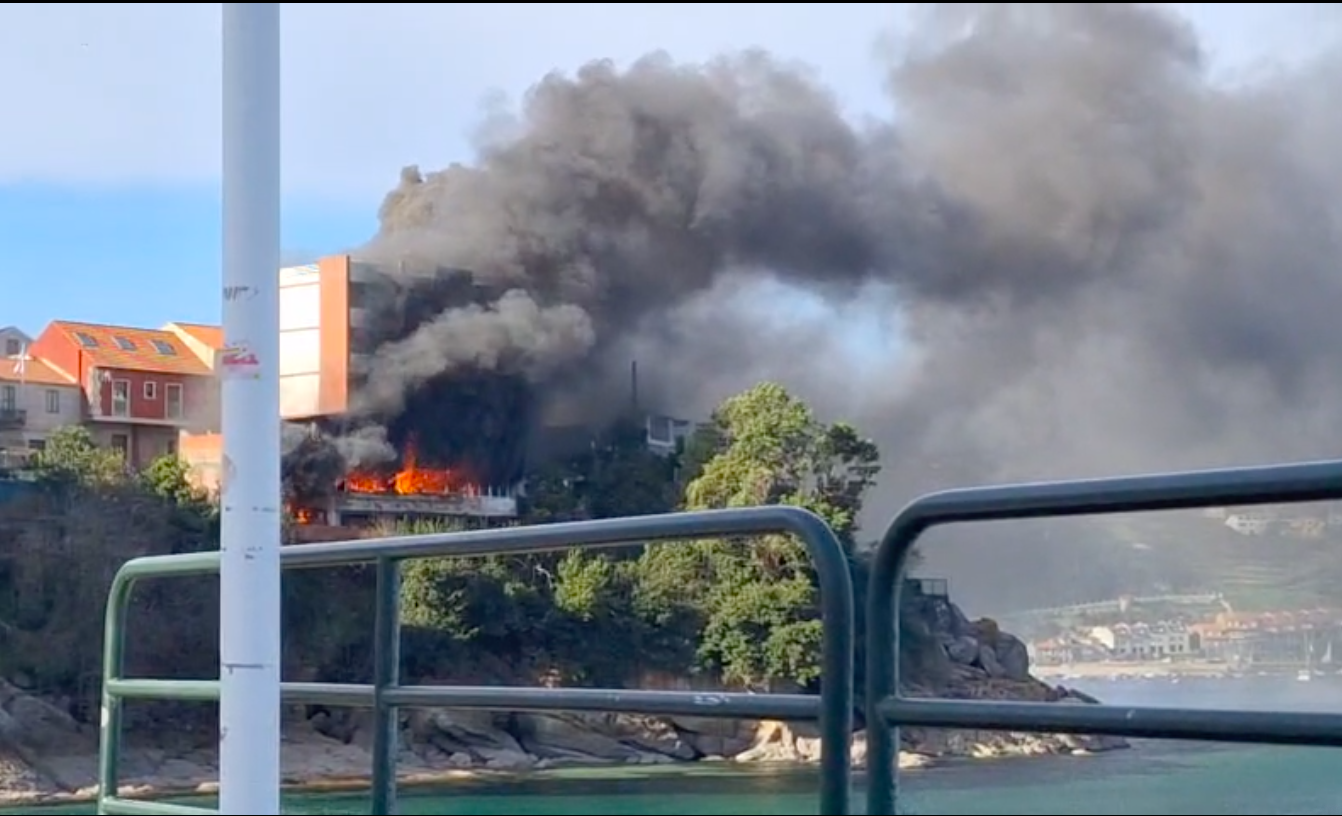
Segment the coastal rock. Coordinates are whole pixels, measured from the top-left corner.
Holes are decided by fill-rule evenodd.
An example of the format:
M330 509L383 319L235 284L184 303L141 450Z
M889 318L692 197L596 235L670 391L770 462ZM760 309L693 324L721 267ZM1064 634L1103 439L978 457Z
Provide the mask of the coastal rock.
M952 638L944 647L948 655L953 662L960 665L971 665L977 660L982 647L979 642L969 635L962 635Z
M447 756L461 755L470 759L472 764L495 770L519 770L534 766L538 759L525 749L514 735L507 730L508 717L491 712L444 709L437 708L416 712L411 719L411 740L426 741Z
M999 664L1003 667L1006 677L1018 680L1025 680L1030 678L1030 669L1028 648L1025 643L1015 636L1005 633L999 637L998 643L994 647L994 652Z
M736 762L785 762L790 763L819 761L820 755L820 741L813 728L777 721L762 721L756 725L755 738L751 746L732 757Z
M680 716L668 718L667 722L699 757L730 758L751 747L756 742L755 725L747 721L697 717Z
M544 760L573 760L590 764L637 761L644 753L578 718L561 715L535 714L524 713L514 716L513 730L524 750Z

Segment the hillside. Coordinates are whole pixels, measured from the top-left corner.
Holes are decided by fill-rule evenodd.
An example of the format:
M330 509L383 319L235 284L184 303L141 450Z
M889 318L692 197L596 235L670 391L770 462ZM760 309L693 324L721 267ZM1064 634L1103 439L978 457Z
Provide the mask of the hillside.
M1245 610L1295 608L1335 605L1342 586L1342 536L1337 527L1322 527L1315 536L1305 536L1279 526L1260 535L1240 535L1220 520L1195 512L1179 512L1125 518L1114 523L1114 536L1121 544L1141 544L1164 566L1162 577L1171 589L1222 592L1231 605ZM1322 508L1306 504L1302 509L1323 516Z

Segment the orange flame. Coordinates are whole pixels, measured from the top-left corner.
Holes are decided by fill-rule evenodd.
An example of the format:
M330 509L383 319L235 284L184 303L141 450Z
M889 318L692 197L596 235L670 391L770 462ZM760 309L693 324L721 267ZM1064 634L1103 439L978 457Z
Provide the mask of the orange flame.
M402 469L393 474L381 474L369 471L354 471L346 475L342 486L345 491L360 493L391 493L401 495L443 495L463 491L462 478L452 469L421 468L417 464L417 450L412 442L404 452Z
M308 508L298 507L290 505L286 508L290 517L296 524L305 525L314 524L317 520L317 512Z

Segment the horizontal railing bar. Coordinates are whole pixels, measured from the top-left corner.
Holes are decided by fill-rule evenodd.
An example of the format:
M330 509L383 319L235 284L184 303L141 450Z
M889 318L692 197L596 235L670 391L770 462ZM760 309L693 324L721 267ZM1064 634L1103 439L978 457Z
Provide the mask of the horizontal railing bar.
M544 688L423 686L405 686L386 690L383 696L389 704L407 707L439 707L517 711L594 711L654 715L672 715L728 718L732 717L795 720L817 720L820 714L821 702L817 695L717 693L663 691Z
M506 687L414 686L389 687L382 696L388 705L415 708L436 707L517 711L595 711L655 715L672 715L728 718L732 717L808 721L819 718L821 700L817 695L789 694L757 694L666 691ZM167 680L131 678L107 681L107 693L123 699L213 702L219 699L219 682L214 680ZM365 684L301 683L287 682L281 685L284 702L368 708L373 705L373 686Z
M1215 506L1234 506L1318 501L1342 499L1342 461L1323 461L1270 466L1164 473L1055 482L1026 483L950 489L925 495L909 504L895 521L906 525L916 521L921 527L962 522L1193 509Z
M131 678L110 680L106 684L106 691L113 696L125 699L213 702L219 699L219 682L215 680L173 680ZM350 684L299 682L282 683L282 697L285 702L297 704L320 704L347 707L371 707L373 703L373 686L366 684Z
M212 702L219 699L219 682L215 680L172 680L150 679L116 679L106 681L104 689L107 694L124 699Z
M123 814L129 816L215 816L219 811L214 809L152 801L130 799L119 797L106 797L101 800L99 812L105 814Z
M773 530L802 531L815 520L799 508L780 505L683 513L674 513L598 520L378 538L287 546L281 549L282 564L291 569L371 562L379 558L410 559L429 557L474 557L490 555L517 555L559 550L616 546L626 544L703 537L719 537Z
M894 698L880 703L877 709L888 725L1011 731L1033 733L1101 734L1121 737L1306 746L1342 747L1342 715L1338 714L1076 704Z
M800 530L811 521L810 514L796 507L779 505L681 513L676 513L576 522L376 538L282 546L280 559L284 568L307 568L370 563L380 558L409 559L432 557L476 557L490 555L516 555L569 549L610 547L633 543L754 533L764 530ZM220 558L218 551L138 557L125 563L118 577L133 580L218 573Z
M373 706L374 696L374 687L370 684L351 684L312 682L283 682L281 686L282 699L285 703L319 705L356 708L369 708Z

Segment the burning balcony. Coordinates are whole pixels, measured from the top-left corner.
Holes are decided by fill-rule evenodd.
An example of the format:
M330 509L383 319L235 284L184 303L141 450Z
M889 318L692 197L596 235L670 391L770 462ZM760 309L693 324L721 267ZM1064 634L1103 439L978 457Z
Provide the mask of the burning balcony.
M404 454L401 469L394 471L355 470L348 473L338 482L325 507L293 507L290 512L297 523L342 526L387 519L464 517L508 519L517 517L517 501L513 491L483 488L475 484L462 472L449 468L432 468L419 466L415 448L411 445Z

